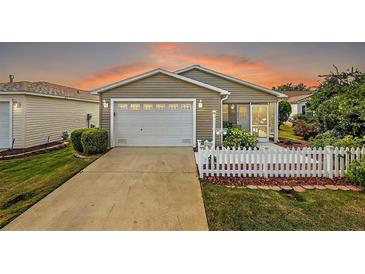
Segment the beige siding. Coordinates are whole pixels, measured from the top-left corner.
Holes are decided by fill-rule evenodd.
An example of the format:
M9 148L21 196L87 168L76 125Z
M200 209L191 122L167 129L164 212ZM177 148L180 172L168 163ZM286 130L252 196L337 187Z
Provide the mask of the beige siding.
M87 123L86 116L88 112L92 114L91 124L98 126L99 124L99 120L98 103L87 102L81 101L60 99L36 96L26 96L26 100L25 109L26 113L25 124L25 147L30 147L46 143L49 135L51 141L61 140L62 132L67 131L70 133L73 129L87 127Z
M14 148L23 148L25 143L24 133L25 127L25 114L24 110L25 106L25 96L23 95L11 95L7 96L1 95L0 99L5 99L7 100L12 98L13 102L18 102L22 105L18 108L13 105L12 110L12 138L15 139L14 146Z
M226 79L220 77L197 69L193 69L188 71L181 73L181 75L224 89L231 93L225 103L246 103L253 102L251 103L272 102L277 102L277 97L273 95L267 93Z
M217 120L216 127L220 128L220 95L218 92L207 89L160 73L144 79L116 88L101 94L100 103L104 99L109 103L111 98L196 98L197 102L201 99L203 103L203 108L197 108L196 119L196 133L197 139L208 140L212 140L212 111L217 110ZM104 108L101 104L101 127L109 131L110 133L110 103L108 108Z

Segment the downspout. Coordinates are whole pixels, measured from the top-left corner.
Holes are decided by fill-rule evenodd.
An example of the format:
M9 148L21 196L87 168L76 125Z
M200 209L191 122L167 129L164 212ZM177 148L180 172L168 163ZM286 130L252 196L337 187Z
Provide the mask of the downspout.
M221 127L220 130L220 141L222 145L223 142L223 100L224 102L227 98L228 99L230 93L229 92L226 96L221 99L220 112Z

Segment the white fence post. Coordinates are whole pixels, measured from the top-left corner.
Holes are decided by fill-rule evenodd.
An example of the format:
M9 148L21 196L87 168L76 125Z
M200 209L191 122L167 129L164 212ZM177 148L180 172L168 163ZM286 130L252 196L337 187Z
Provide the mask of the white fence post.
M199 174L200 178L203 178L203 174L202 161L202 155L201 144L202 146L201 142L202 142L201 140L197 140L198 146L198 166Z
M333 146L326 146L325 149L325 164L327 178L328 177L332 179L333 177Z
M262 161L263 175L265 178L268 178L268 156L267 158L269 151L267 147L264 147L262 154L262 159L263 157Z

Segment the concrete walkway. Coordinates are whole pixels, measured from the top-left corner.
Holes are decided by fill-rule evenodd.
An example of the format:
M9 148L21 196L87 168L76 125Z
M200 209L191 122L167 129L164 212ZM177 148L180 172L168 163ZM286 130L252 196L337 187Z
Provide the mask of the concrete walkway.
M115 148L97 160L89 166L28 210L5 227L4 230L208 230L204 207L192 148Z

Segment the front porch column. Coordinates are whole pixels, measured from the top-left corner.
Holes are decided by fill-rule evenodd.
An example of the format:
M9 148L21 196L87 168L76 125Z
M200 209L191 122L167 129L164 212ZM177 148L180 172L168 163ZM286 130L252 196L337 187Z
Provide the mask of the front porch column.
M279 106L277 101L275 104L275 115L274 132L274 142L277 143L278 141L279 125Z

